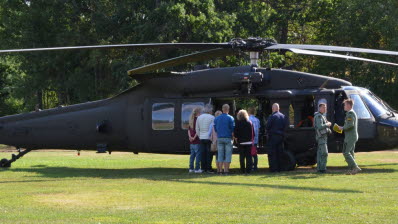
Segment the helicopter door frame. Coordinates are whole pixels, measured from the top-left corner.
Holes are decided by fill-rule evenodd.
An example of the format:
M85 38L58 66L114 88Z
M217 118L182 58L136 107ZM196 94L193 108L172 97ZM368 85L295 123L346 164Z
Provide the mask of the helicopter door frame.
M150 98L145 101L145 112L149 119L146 120L145 125L145 130L147 131L150 141L147 141L147 152L168 153L183 150L183 142L181 138L181 133L178 132L181 125L180 118L181 114L181 110L177 109L181 107L181 104L179 100L174 98ZM158 116L159 122L154 124L153 120L154 116ZM153 109L156 109L157 115L153 114ZM172 110L172 123L170 118L171 112ZM173 105L173 109L171 109L170 105ZM167 120L159 120L161 119L169 119Z

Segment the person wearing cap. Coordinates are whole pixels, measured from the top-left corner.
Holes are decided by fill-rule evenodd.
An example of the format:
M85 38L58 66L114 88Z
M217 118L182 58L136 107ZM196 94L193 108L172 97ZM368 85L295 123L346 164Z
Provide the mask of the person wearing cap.
M327 142L328 136L331 132L332 131L328 128L332 125L327 120L325 116L327 109L327 105L324 103L320 103L318 106L318 112L315 113L314 119L315 136L317 143L317 172L321 173L325 173L326 172L326 168L328 155L328 151Z

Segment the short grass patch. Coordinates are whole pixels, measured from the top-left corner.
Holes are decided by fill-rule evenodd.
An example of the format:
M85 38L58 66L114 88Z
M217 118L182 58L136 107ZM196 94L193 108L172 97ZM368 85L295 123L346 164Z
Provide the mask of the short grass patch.
M364 172L354 176L345 175L345 162L342 154L330 154L328 165L330 173L317 175L312 167L300 167L296 171L273 174L268 173L268 165L266 155L259 155L259 171L248 176L238 174L238 156L234 155L232 165L234 174L227 176L221 176L213 174L188 174L188 155L135 154L129 153L96 154L92 152L84 152L78 157L74 151L33 151L13 164L12 168L0 170L0 223L229 223L398 223L398 151L388 151L356 154L357 160ZM10 152L0 152L0 158L10 158Z

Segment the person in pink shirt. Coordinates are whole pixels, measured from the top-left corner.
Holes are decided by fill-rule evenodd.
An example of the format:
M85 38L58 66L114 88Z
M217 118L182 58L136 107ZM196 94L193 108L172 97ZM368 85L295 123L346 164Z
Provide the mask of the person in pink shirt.
M199 139L198 135L195 130L197 118L201 113L201 108L199 107L193 110L190 116L189 121L188 135L190 144L190 158L189 169L189 173L202 173L202 170L200 169L201 161L201 160L200 139ZM194 161L195 163L195 168L194 165Z

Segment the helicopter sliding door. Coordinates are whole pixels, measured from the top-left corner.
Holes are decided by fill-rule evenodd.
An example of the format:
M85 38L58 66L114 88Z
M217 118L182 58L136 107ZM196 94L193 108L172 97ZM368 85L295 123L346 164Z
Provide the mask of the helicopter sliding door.
M180 106L178 100L174 99L151 99L146 102L146 110L149 116L147 121L146 128L149 132L148 149L149 152L167 153L169 151L173 151L182 150L181 137L178 132L178 127L179 123L177 117L179 116L179 112L177 108Z

